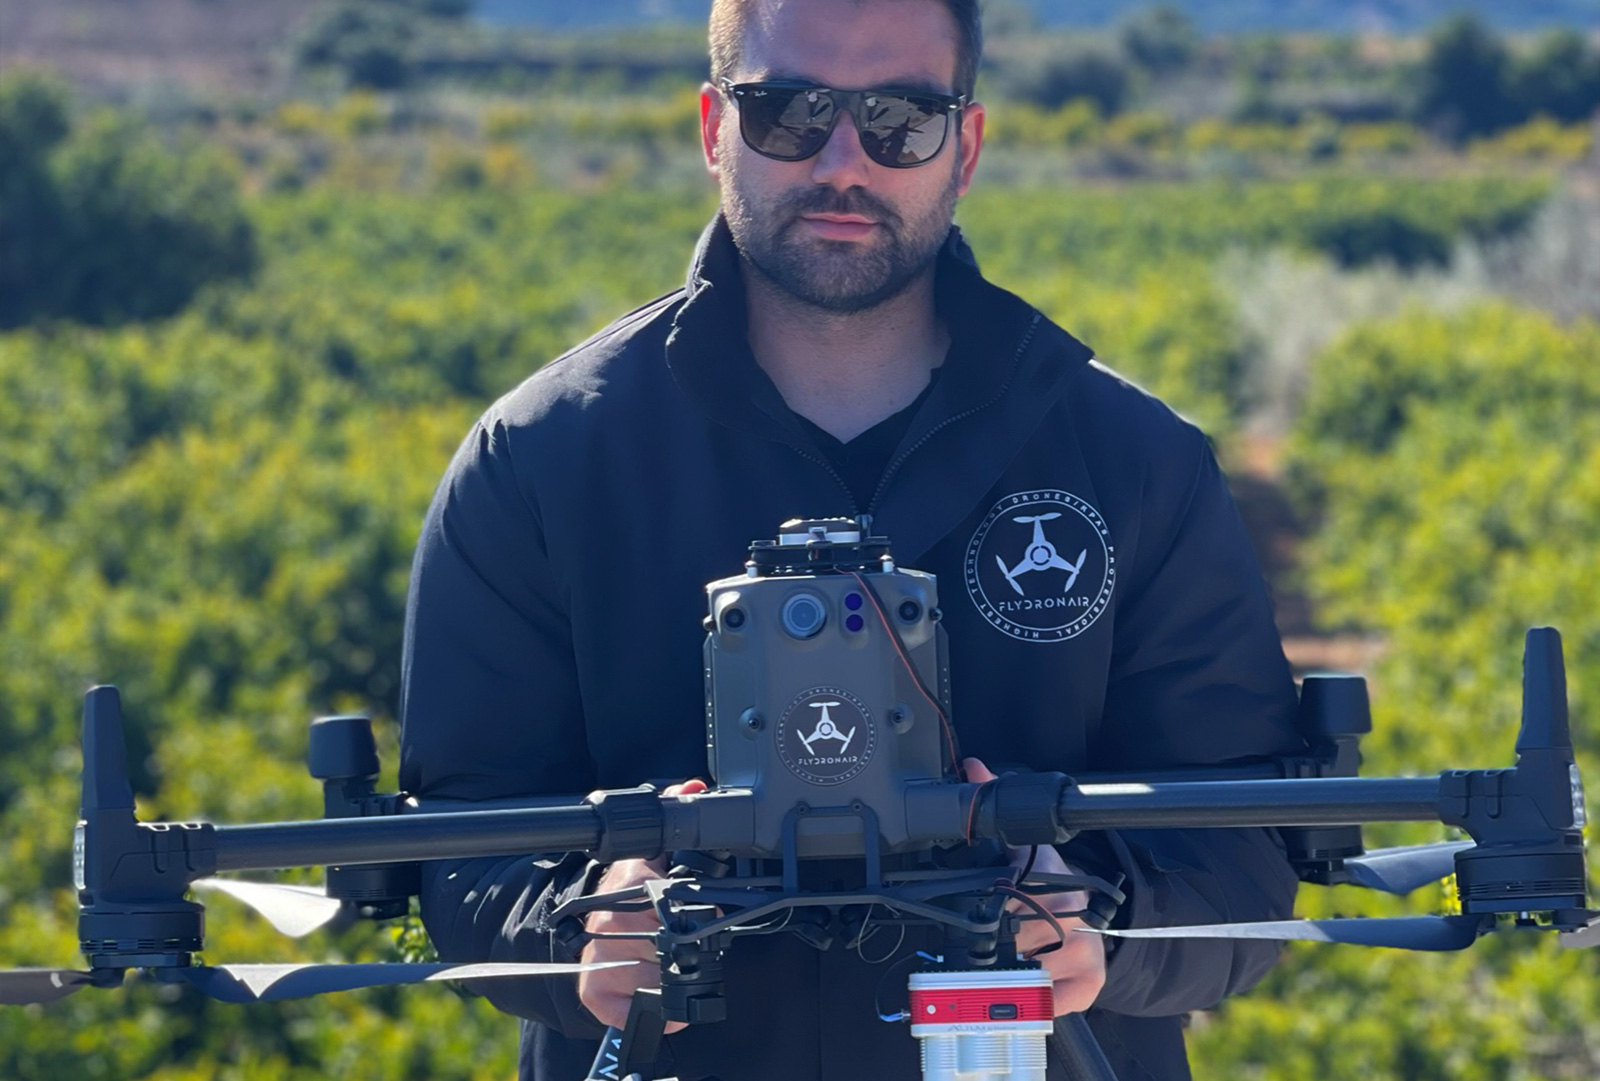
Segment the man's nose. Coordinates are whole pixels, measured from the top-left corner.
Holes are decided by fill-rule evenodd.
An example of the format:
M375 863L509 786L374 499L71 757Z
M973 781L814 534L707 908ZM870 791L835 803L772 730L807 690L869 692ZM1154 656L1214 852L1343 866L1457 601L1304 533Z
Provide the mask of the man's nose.
M842 189L865 185L868 181L872 162L863 149L853 115L847 112L839 117L827 141L814 160L812 177L817 183L830 185Z

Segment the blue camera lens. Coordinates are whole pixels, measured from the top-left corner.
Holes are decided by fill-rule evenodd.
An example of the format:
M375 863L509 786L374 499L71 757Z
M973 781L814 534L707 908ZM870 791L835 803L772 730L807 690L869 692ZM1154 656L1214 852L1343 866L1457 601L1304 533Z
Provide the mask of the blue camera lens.
M780 612L780 621L785 631L795 638L808 639L815 636L826 623L826 609L821 600L813 594L801 592L792 596L785 601Z

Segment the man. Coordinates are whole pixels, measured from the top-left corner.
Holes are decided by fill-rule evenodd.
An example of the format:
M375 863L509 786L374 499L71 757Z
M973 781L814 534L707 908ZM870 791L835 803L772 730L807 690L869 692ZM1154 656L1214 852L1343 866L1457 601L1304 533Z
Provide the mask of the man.
M871 513L902 564L936 573L952 647L953 717L976 777L1007 764L1054 770L1159 768L1297 751L1292 686L1251 549L1203 436L1149 396L1091 362L1088 350L1019 299L984 281L951 219L980 159L985 113L970 97L981 44L975 4L960 0L717 0L711 18L712 78L700 97L704 154L723 201L695 254L687 286L625 316L491 406L456 456L427 516L414 567L403 694L402 786L424 796L467 799L574 793L705 773L700 652L704 583L738 569L747 544L787 517ZM785 934L742 940L728 956L729 1020L671 1033L662 1067L687 1080L912 1079L919 1060L906 1026L878 1022L872 1000L883 970L844 950L818 951ZM1107 958L1098 938L1082 934L1049 959L1057 1012L1084 1010L1121 1079L1187 1077L1180 1018L1258 980L1276 956L1264 943L1128 941ZM1051 865L1127 875L1125 923L1167 925L1286 917L1296 883L1271 830L1214 830L1087 833L1043 856ZM638 860L605 867L527 858L431 864L424 878L423 919L446 959L546 959L552 955L547 915L560 898L661 873ZM632 989L655 981L649 963L584 978L487 987L498 1007L524 1017L524 1076L583 1077L603 1023L620 1024ZM591 942L584 959L647 954ZM637 918L595 916L590 931L637 925Z

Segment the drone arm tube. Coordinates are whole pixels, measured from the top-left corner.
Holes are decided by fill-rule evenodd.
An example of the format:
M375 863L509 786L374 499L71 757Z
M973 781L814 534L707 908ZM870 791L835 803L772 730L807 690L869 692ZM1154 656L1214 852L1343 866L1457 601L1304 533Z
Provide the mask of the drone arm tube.
M416 795L469 801L586 790L595 786L595 767L588 753L573 654L568 599L549 562L538 499L516 466L510 442L527 430L501 416L497 405L469 433L441 481L419 536L407 606L401 693L401 788ZM574 882L586 861L575 857L553 864L528 855L442 861L423 865L421 904L423 921L443 958L464 961L559 961L538 921L544 903ZM500 1010L565 1028L583 1025L574 979L485 980L481 989Z
M1143 496L1147 505L1181 507L1166 525L1147 517L1140 535L1118 539L1119 597L1114 611L1116 635L1101 722L1090 735L1087 766L1092 770L1159 769L1217 764L1306 752L1294 724L1295 692L1259 566L1215 458L1198 432L1187 428L1196 464L1185 495L1167 479L1172 473L1152 469ZM1085 832L1061 848L1065 860L1091 871L1122 873L1128 900L1116 917L1118 925L1143 926L1281 919L1290 916L1297 883L1277 833L1267 826L1205 829L1122 829ZM1112 952L1098 1008L1130 1015L1163 1016L1206 1007L1257 982L1276 961L1278 946L1261 942L1181 941L1129 940Z

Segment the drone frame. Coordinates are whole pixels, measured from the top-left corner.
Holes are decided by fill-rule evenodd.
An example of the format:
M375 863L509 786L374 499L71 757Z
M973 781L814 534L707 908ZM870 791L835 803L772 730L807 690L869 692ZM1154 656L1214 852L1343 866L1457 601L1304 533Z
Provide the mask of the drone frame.
M1591 945L1600 929L1600 913L1587 909L1583 791L1572 748L1559 634L1553 628L1533 628L1526 637L1522 714L1514 768L1446 770L1434 777L1262 776L1275 767L1254 765L1187 770L1170 782L1119 777L1087 784L1056 773L1007 775L987 782L915 781L904 792L931 844L991 841L1013 846L1061 843L1082 830L1262 826L1337 829L1372 822L1433 821L1461 828L1474 842L1437 846L1454 867L1462 916L1177 928L1108 929L1103 905L1089 928L1130 937L1271 937L1441 949L1462 949L1508 913L1516 926L1553 930L1574 945ZM74 869L80 902L80 943L91 969L14 971L0 1001L47 1001L83 986L115 986L129 968L150 969L158 979L185 980L218 997L236 1002L428 978L460 978L578 971L578 966L501 966L450 976L442 964L371 979L303 974L275 995L239 992L251 979L193 962L203 943L203 909L185 894L215 873L325 865L345 871L400 866L400 882L415 882L413 861L582 851L603 862L681 852L739 851L754 793L733 789L665 797L650 787L592 793L582 803L439 812L400 797L371 794L377 764L356 753L342 769L324 773L330 817L311 821L235 825L138 821L127 774L120 702L116 688L101 686L85 696L82 817L75 836ZM876 846L866 844L863 891L820 895L799 890L798 861L788 852L777 880L755 880L767 893L763 905L746 904L752 884L669 881L640 896L668 916L674 903L737 906L741 913L661 934L662 955L692 944L722 948L738 924L798 906L879 903L921 919L987 934L995 928L941 909L926 898L996 885L994 868L911 889L911 878L884 871ZM843 807L795 807L792 818L813 814L858 818L865 838L876 837L872 810L857 803ZM679 1004L667 1004L666 1020L710 1020ZM1082 881L1100 896L1119 899L1114 883Z

